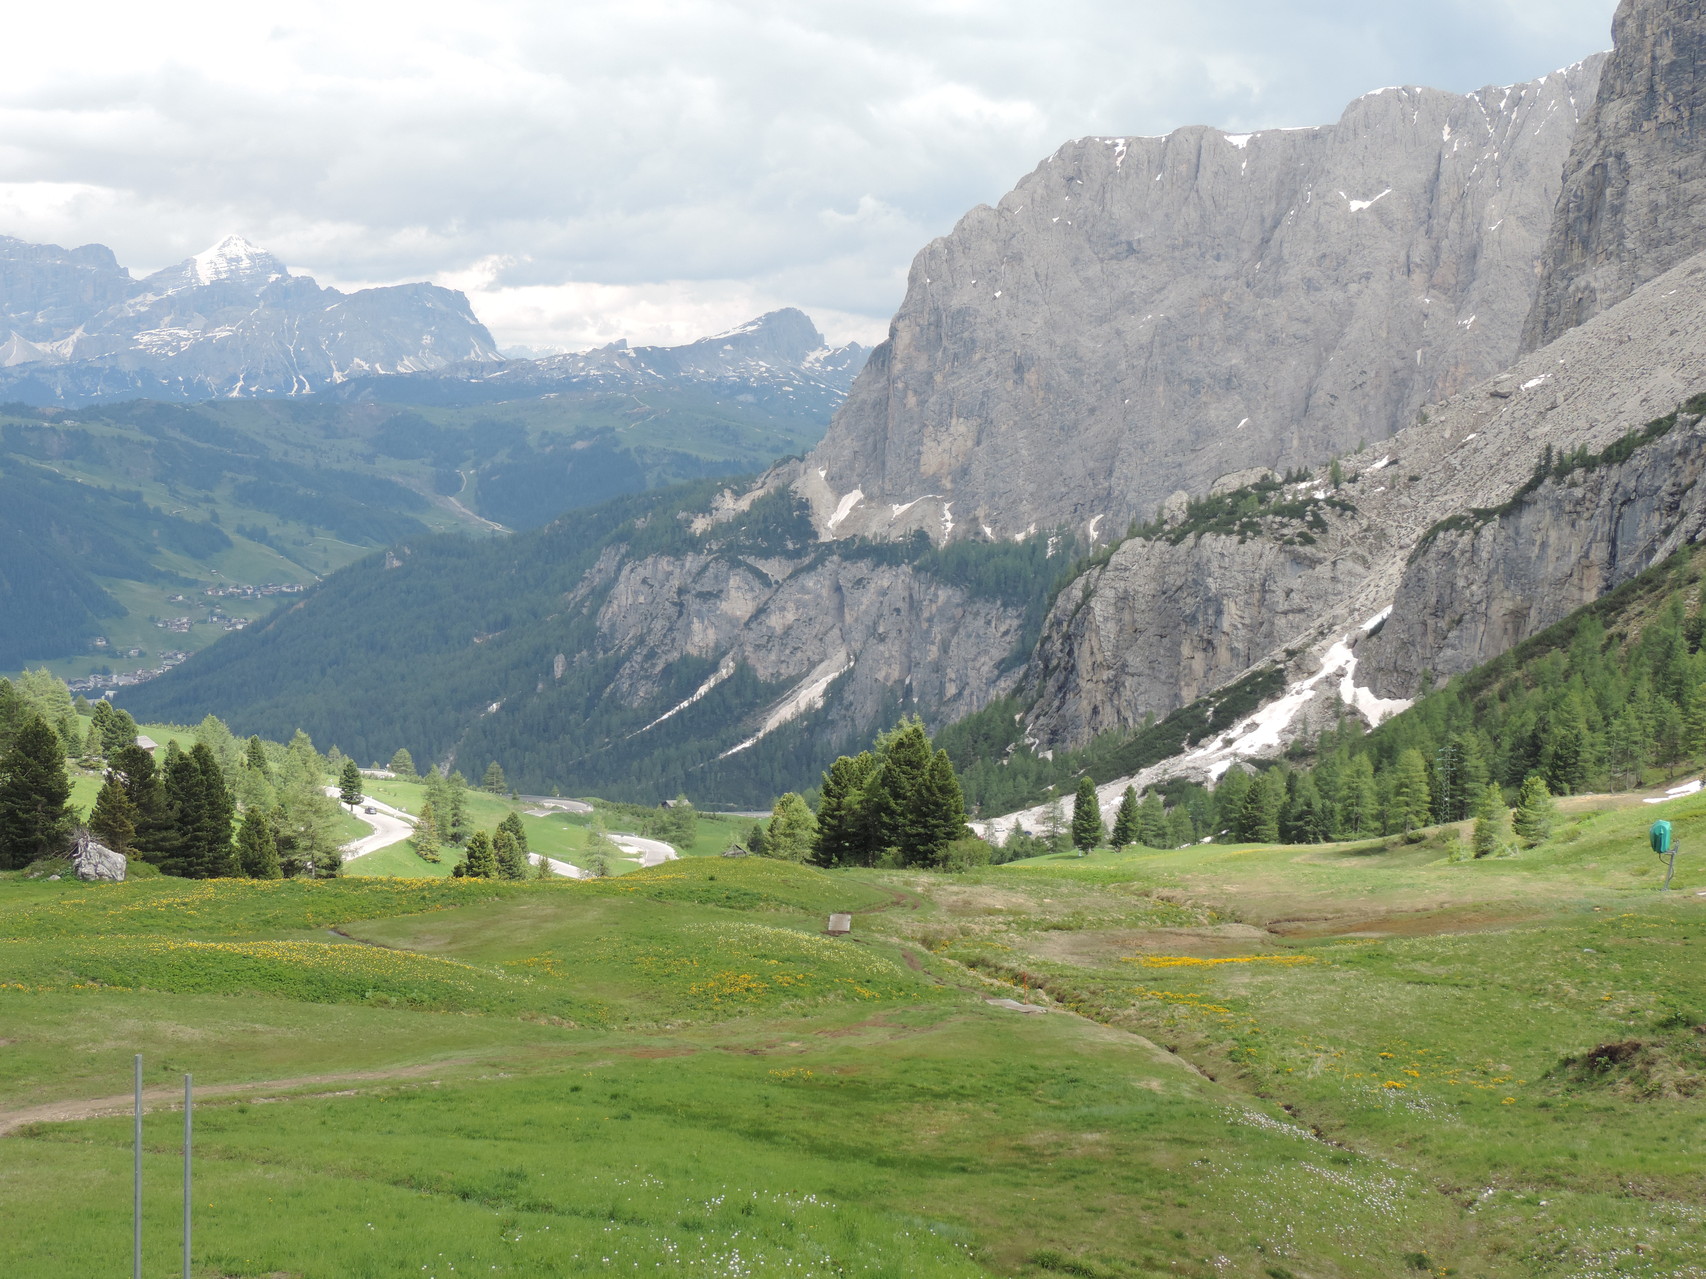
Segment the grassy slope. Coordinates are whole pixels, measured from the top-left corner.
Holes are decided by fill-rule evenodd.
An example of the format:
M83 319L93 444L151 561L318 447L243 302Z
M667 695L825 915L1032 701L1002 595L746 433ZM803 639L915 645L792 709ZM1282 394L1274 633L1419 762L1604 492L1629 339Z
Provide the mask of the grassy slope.
M1685 850L1706 830L1706 795L1656 808L1580 805L1550 845L1513 859L1455 864L1445 842L1317 848L1223 848L1024 863L967 876L834 875L757 860L690 859L596 884L499 885L360 879L318 885L0 883L0 1016L13 1043L0 1061L6 1109L121 1093L137 1047L162 1087L190 1068L202 1086L288 1081L207 1102L200 1120L198 1275L497 1273L975 1274L1377 1276L1424 1272L1493 1276L1691 1275L1705 1267L1698 1099L1672 1095L1706 1072L1691 1025L1706 1018L1706 972L1694 957L1706 873L1683 857L1678 892L1661 900L1643 830L1658 810L1677 822ZM0 1192L16 1210L9 1273L34 1277L119 1267L128 1239L126 1120L89 1118L31 1126L6 1141ZM154 1266L170 1264L176 1117L149 1118ZM1587 1075L1559 1068L1568 1053L1633 1038L1648 1044L1646 1066ZM1027 1018L982 1002L1007 992L1080 1013ZM855 939L830 942L816 931L831 908L858 910Z

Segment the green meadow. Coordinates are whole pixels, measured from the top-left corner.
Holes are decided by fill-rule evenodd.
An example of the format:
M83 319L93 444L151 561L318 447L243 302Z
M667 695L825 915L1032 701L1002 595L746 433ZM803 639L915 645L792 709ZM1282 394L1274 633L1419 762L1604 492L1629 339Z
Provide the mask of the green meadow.
M129 1263L130 1054L146 1056L147 1275L178 1274L180 1073L198 1081L195 1272L200 1279L404 1275L1247 1276L1251 1278L1706 1276L1706 1177L1700 1166L1706 1075L1706 869L1688 852L1706 832L1706 795L1650 807L1625 797L1572 799L1550 842L1512 857L1462 861L1459 829L1357 845L1231 847L1039 859L960 875L814 869L752 858L693 857L596 881L507 883L366 875L313 883L0 881L0 1171L9 1276L122 1274ZM1670 894L1644 831L1659 813L1675 821L1684 853ZM854 913L850 937L823 934L832 910ZM568 852L585 823L549 817Z

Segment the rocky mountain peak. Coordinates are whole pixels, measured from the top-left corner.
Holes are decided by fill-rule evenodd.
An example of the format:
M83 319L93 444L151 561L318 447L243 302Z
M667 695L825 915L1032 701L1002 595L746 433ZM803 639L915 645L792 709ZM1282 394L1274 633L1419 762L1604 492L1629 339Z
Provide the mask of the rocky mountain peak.
M1614 47L1605 64L1596 96L1571 147L1545 258L1545 274L1524 333L1524 349L1534 349L1624 299L1641 286L1706 247L1706 8L1696 0L1622 0L1613 23Z
M1062 525L1097 538L1149 518L1171 491L1203 492L1221 475L1260 464L1284 471L1393 434L1423 408L1506 366L1516 355L1579 112L1592 101L1599 56L1533 82L1460 94L1405 86L1359 97L1334 125L1239 134L1192 126L1163 137L1089 137L1062 146L993 207L978 207L916 257L890 339L877 349L798 482L824 532L887 537L922 529L937 537L1009 537Z

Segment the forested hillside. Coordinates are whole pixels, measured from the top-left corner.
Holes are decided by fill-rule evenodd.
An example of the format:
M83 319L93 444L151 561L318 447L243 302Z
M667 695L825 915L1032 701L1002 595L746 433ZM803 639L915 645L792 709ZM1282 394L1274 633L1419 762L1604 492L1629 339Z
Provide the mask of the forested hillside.
M301 600L204 654L188 669L124 694L124 704L140 715L167 719L215 712L246 731L287 735L298 727L364 761L386 759L401 746L422 760L496 760L522 790L590 793L651 802L679 793L736 807L767 806L779 792L810 787L835 756L863 745L867 732L826 730L827 715L810 709L753 737L748 710L787 693L738 661L723 672L714 656L683 655L669 664L660 688L638 701L613 684L629 653L600 632L599 615L614 582L594 566L667 554L743 564L839 558L876 565L903 563L972 597L1001 598L1039 624L1075 544L1055 534L1002 543L958 543L939 549L922 536L897 543L818 542L803 504L783 490L724 521L693 527L722 486L711 480L619 499L508 539L429 538L353 565ZM892 724L907 707L905 689L897 686L877 717ZM1022 662L1030 644L1022 638L1011 659Z
M643 396L587 390L470 408L424 408L368 403L228 401L189 406L141 401L72 411L0 405L0 532L9 550L0 572L0 671L48 660L62 677L157 669L163 653L194 653L224 632L224 618L248 620L266 611L249 598L220 596L217 615L198 597L206 588L308 584L376 547L412 541L431 531L537 527L565 511L682 480L748 471L817 440L828 413L772 395L762 403L718 399L714 388L665 388Z

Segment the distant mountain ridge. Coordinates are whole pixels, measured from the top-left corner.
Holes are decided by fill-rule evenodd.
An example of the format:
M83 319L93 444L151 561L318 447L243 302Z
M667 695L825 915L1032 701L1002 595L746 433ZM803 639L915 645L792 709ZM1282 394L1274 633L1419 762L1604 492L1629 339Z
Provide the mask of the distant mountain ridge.
M625 339L588 351L492 363L485 361L468 362L400 378L361 378L337 388L339 398L434 404L464 404L496 402L570 391L634 391L684 385L726 389L732 396L781 397L799 409L821 411L827 419L840 405L871 352L858 342L831 348L810 318L795 307L766 313L733 329L679 346L631 346Z
M494 342L461 293L422 282L345 293L290 272L281 259L235 235L202 252L141 279L134 279L105 245L69 249L0 238L0 399L37 405L81 404L143 397L178 400L311 394L358 375L387 375L500 360Z

